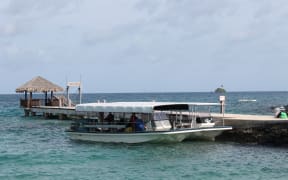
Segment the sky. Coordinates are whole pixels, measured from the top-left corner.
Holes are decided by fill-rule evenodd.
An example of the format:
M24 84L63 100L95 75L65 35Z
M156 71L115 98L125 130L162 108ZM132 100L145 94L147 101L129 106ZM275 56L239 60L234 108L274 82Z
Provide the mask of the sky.
M222 85L228 91L288 91L288 85L286 79L288 68L288 0L146 0L11 0L1 0L0 7L0 93L14 93L15 89L36 76L41 76L65 88L67 81L82 81L83 92L92 93L145 92L210 92Z

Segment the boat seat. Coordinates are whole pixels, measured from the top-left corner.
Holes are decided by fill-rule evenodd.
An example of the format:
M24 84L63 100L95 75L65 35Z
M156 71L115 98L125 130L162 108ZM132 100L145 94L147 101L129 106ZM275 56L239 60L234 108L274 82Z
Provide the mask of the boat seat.
M155 127L155 131L166 131L171 130L172 127L170 121L168 120L156 120L155 122L154 120Z

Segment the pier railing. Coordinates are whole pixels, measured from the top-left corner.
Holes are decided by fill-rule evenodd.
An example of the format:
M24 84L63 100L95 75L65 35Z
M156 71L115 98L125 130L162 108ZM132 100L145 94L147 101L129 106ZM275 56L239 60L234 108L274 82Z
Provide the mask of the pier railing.
M51 101L51 99L46 99L48 100L42 99L32 99L30 100L20 99L20 106L23 108L30 108L34 106L57 106L61 105L59 101L60 100L54 99Z
M20 106L26 108L31 108L33 106L41 106L41 100L39 99L34 99L30 100L20 99Z

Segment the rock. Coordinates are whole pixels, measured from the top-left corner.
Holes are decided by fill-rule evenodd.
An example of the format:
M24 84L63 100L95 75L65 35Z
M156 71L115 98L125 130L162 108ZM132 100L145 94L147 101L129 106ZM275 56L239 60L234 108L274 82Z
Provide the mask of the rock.
M226 91L223 86L222 84L221 87L218 88L213 92L218 93L226 93Z

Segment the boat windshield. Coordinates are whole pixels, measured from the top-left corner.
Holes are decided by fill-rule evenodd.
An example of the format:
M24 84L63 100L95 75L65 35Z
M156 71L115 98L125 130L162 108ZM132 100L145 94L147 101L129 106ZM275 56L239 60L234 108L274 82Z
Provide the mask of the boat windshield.
M164 120L168 120L169 119L166 113L164 112L154 112L154 116L153 114L154 118L155 121Z

